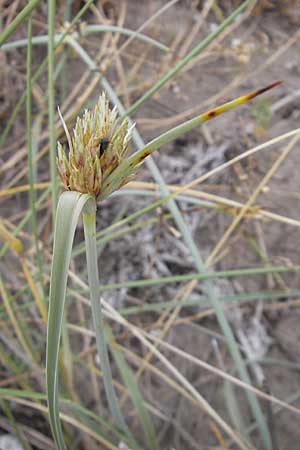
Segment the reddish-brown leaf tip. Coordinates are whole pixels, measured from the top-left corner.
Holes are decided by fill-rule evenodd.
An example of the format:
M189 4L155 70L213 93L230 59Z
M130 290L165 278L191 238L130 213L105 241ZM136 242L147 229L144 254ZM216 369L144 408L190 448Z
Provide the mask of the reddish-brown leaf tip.
M252 99L266 92L267 91L272 89L283 83L283 81L281 80L277 80L279 81L274 82L263 88L257 90L251 93L246 95L245 97L247 97L247 101Z

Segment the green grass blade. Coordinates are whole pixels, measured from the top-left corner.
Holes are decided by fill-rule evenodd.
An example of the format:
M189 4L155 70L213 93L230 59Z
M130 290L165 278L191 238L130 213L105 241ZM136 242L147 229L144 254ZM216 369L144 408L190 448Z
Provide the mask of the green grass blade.
M234 427L240 434L240 435L249 437L246 425L243 418L243 414L241 412L239 402L235 393L234 387L229 381L225 380L224 383L224 395L225 401L230 418L231 422Z
M133 37L138 40L144 41L146 43L163 51L167 52L171 49L160 42L144 34L125 28L117 26L111 25L87 25L83 30L83 35L87 34L96 33L100 31L104 32L106 31L108 32L119 33L126 36Z
M104 285L100 287L100 292L109 291L108 290L129 288L146 287L170 283L185 282L193 280L206 280L214 278L229 278L243 276L251 276L267 274L286 273L292 272L299 273L300 271L300 266L289 267L283 266L271 266L269 267L262 267L239 269L235 269L223 271L219 271L211 272L207 271L199 273L194 273L149 279L143 279Z
M17 364L16 359L16 358L13 357L12 353L9 348L5 345L5 348L2 344L0 340L0 361L3 366L7 368L13 373L17 376L23 373L24 369L24 364L19 362Z
M1 135L0 140L0 145L1 149L3 147L5 143L9 133L12 127L15 122L16 117L22 106L26 98L26 91L24 91L20 97L14 109L6 123L5 127Z
M60 92L59 95L59 103L62 104L65 99L67 95L68 86L69 82L67 74L68 69L67 64L68 66L68 61L69 49L64 47L63 53L60 59L59 63L61 64L61 68L57 68L55 74L55 79L59 79ZM64 23L68 22L69 23L71 19L72 5L72 0L67 0L64 9L63 15Z
M24 20L30 15L33 10L38 4L41 0L30 0L26 6L24 8L15 18L4 31L0 34L0 47Z
M100 289L97 254L96 239L96 203L94 199L91 199L84 209L83 213L84 233L85 237L87 261L88 277L90 289L90 295L94 328L95 329L97 350L99 354L103 375L104 386L111 413L117 424L127 435L129 431L119 407L117 398L112 381L112 375L108 355L107 347L104 332L104 323L100 300Z
M2 399L0 402L1 406L1 407L9 422L11 426L12 431L19 441L21 445L23 450L32 450L32 448L30 444L26 439L22 430L12 412L7 400Z
M210 307L208 296L196 296L187 299L175 301L170 306L170 301L167 301L143 304L139 306L130 306L122 308L118 311L124 317L134 314L144 314L150 312L159 312L168 307L174 308L179 305L187 308L199 305L203 307ZM255 302L260 301L273 301L277 299L287 298L287 299L300 297L300 290L292 290L286 291L261 291L225 296L220 296L219 299L220 303L224 306L233 303L237 303L241 304L253 301Z
M50 299L48 321L46 367L47 390L49 413L49 419L55 442L59 450L65 450L64 442L61 425L59 417L58 392L58 357L66 294L67 277L71 256L73 241L78 220L84 205L91 198L88 194L83 195L76 192L64 192L60 197L57 209L54 237L54 243L50 287Z
M142 450L140 446L130 440L125 436L119 432L113 424L80 405L69 400L70 399L61 398L61 403L70 409L73 414L79 417L82 425L84 425L84 431L91 435L98 436L105 439L105 441L109 441L109 440L104 433L109 433L109 435L113 434L118 441L123 441L128 444L128 448L132 448L132 450ZM45 394L27 389L0 388L0 399L14 400L21 399L29 399L33 402L40 403L38 402L47 400ZM118 449L113 443L109 442L110 445L104 447L106 448L113 449ZM64 413L61 419L67 421L68 416ZM76 426L73 421L68 421ZM81 424L77 420L77 425ZM88 433L89 429L93 433ZM39 405L38 406L38 410L40 410Z
M110 349L112 353L129 393L133 402L138 413L139 420L141 421L148 444L148 448L152 450L154 449L158 449L158 445L156 439L155 431L149 414L145 407L143 398L140 391L138 384L127 362L119 348L112 334L111 329L107 326L105 329L105 334L107 335L110 345Z
M18 340L33 366L39 361L39 356L36 350L30 337L28 328L26 322L21 321L17 315L14 308L14 304L10 295L1 277L0 278L0 293L5 307L11 323Z
M49 149L50 169L51 185L52 207L52 213L53 225L55 221L55 213L57 204L58 188L58 181L56 169L56 143L55 120L55 93L54 86L55 82L54 78L55 64L55 10L56 0L48 0L48 112L49 134Z
M27 138L28 160L28 176L30 188L29 191L29 205L31 213L31 221L32 231L34 238L36 258L38 270L38 277L42 295L42 302L45 309L46 306L43 280L42 256L38 244L39 237L38 236L36 212L36 199L34 185L34 166L33 161L34 157L33 153L32 132L32 17L30 16L28 20L28 32L27 36L28 42L27 52L26 85L26 118Z
M138 40L142 41L163 51L168 53L169 48L158 41L149 37L146 35L133 31L129 29L112 25L86 25L81 31L80 35L75 33L72 34L72 38L77 39L83 36L87 36L91 34L109 32L119 34L126 36L133 36ZM1 50L6 52L13 49L18 48L26 47L28 43L28 39L18 39L20 40L13 41L3 45L1 48ZM48 44L48 36L46 35L39 36L33 37L32 41L32 45L43 45ZM54 38L56 45L61 39L63 35L58 33L56 33Z

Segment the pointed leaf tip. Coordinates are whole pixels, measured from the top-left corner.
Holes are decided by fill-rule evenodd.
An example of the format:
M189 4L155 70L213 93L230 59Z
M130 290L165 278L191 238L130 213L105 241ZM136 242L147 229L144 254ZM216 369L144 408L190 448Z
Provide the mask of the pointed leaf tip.
M248 101L270 90L274 88L283 83L282 79L277 81L272 83L263 88L257 90L245 95L246 98L245 101Z

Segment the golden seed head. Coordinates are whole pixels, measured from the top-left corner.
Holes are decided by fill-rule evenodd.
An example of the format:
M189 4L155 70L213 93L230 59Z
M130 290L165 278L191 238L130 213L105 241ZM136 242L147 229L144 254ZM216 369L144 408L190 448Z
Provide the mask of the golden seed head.
M126 117L121 124L118 124L118 114L116 108L110 109L105 93L101 93L99 100L92 111L86 110L81 118L77 118L72 138L59 111L60 116L67 136L69 148L68 157L59 141L58 148L57 164L58 172L64 186L67 190L76 191L83 193L89 193L95 196L103 194L101 190L104 182L120 163L124 159L132 133L133 127L128 128L128 121Z

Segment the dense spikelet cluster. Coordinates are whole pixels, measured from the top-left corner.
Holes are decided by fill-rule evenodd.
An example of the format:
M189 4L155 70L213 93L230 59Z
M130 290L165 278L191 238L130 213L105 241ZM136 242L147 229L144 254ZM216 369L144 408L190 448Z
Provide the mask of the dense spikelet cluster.
M124 159L132 133L133 127L128 128L128 120L125 118L120 125L118 122L118 114L116 108L110 109L106 96L103 92L97 103L92 111L85 110L82 118L78 117L72 138L70 135L63 119L59 111L59 113L68 139L69 151L68 157L59 141L58 144L58 150L57 165L59 175L66 189L83 193L89 193L95 196L99 195L104 182L120 163Z

